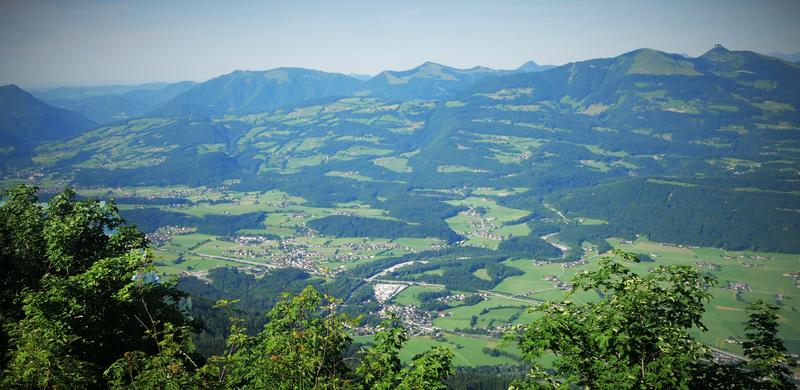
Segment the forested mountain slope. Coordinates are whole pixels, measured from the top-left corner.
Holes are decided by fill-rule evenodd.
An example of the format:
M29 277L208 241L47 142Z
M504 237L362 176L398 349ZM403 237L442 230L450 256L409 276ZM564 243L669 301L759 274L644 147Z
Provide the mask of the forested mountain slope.
M32 149L37 145L50 141L64 140L74 136L84 130L93 127L95 123L76 112L54 107L39 100L15 85L0 86L0 137L2 141L0 145L0 167L4 166L8 168L28 165Z
M798 251L800 228L797 211L800 112L799 66L773 57L716 47L697 59L646 49L636 50L616 57L572 63L542 72L512 73L484 68L458 70L429 62L406 72L384 72L366 82L338 74L287 68L263 72L238 71L199 85L168 102L156 115L100 128L70 140L39 147L34 168L52 172L82 185L219 184L233 179L243 188L291 188L317 200L347 199L375 203L374 197L384 197L399 190L471 188L526 188L524 192L503 198L500 202L544 217L552 216L543 202L563 209L568 217L590 217L609 222L604 231L609 235L651 234L662 240L724 247ZM329 190L329 194L310 194L302 185L310 181ZM676 203L679 194L695 201L688 208ZM674 224L649 223L668 215ZM693 219L693 206L704 212L702 220ZM629 204L642 212L619 214ZM585 231L576 238L592 236Z

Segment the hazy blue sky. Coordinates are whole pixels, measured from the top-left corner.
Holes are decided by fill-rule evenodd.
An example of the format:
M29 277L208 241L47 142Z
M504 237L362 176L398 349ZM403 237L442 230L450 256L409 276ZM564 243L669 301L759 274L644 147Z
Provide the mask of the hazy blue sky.
M223 1L78 1L0 0L0 84L16 83L26 87L59 84L133 83L151 81L203 80L237 69L266 69L283 66L296 66L346 73L374 73L386 69L406 69L428 60L459 67L486 66L513 69L531 58L541 64L558 64L596 57L608 57L642 47L699 56L717 42L735 50L800 52L800 0L628 1L513 0L459 1L348 1L344 0L267 2Z

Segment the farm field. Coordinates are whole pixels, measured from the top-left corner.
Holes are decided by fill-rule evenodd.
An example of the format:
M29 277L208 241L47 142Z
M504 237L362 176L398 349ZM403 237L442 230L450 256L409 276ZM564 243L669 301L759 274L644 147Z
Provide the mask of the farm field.
M648 255L655 260L654 264L643 262L630 267L641 272L656 264L678 264L700 267L718 278L718 283L710 289L714 298L707 306L704 322L708 328L708 332L698 333L697 337L704 342L718 348L740 353L741 347L740 343L744 335L744 310L748 303L756 299L761 299L780 306L781 335L788 349L794 353L800 353L800 285L795 278L800 267L800 255L792 254L753 252L735 252L712 248L703 248L672 246L666 246L643 239L639 239L630 244L612 240L614 246L637 253Z
M457 366L473 366L490 365L511 364L516 363L520 353L515 347L508 345L503 345L496 339L474 335L461 335L444 332L439 340L426 336L411 336L400 352L401 361L410 362L414 356L424 352L435 346L443 346L451 348L454 353L453 363ZM484 352L483 348L494 348L506 353L498 356L492 356ZM355 336L353 341L364 343L372 342L372 336Z
M632 242L616 239L609 240L613 246L644 256L649 260L627 265L635 271L644 272L658 265L686 265L697 267L717 277L718 283L710 289L714 299L707 305L703 321L709 331L694 333L699 340L711 346L741 355L741 341L744 335L745 309L750 301L761 298L780 306L781 336L791 353L800 353L800 310L800 290L795 279L800 265L800 255L754 252L735 252L705 247L690 247L659 243L640 238ZM585 262L563 263L543 263L528 259L509 259L502 264L521 270L523 274L506 278L491 290L530 301L527 303L498 296L490 296L475 305L454 307L446 310L446 316L433 319L433 325L446 331L465 329L475 328L496 329L509 324L527 323L537 318L537 314L528 310L538 301L563 299L569 287L558 284L568 283L577 272L595 269L600 256L596 254ZM404 305L420 305L416 295L423 292L442 291L438 288L412 286L395 297L392 302ZM599 298L594 292L576 292L568 298L575 302L589 302Z
M614 247L647 256L654 261L628 265L636 272L645 272L649 268L659 265L687 265L700 268L717 277L718 283L710 289L714 299L707 306L703 320L708 332L696 332L695 336L710 346L741 354L741 341L744 335L745 307L755 299L762 299L780 306L781 335L788 349L796 353L800 352L800 289L794 277L800 267L800 255L792 254L749 252L732 252L714 248L675 246L653 242L641 238L629 243L616 239L609 240ZM577 272L594 268L599 256L588 259L588 264L566 269L557 263L534 265L533 261L521 259L510 260L505 263L519 269L526 274L508 278L494 288L498 291L542 300L557 299L563 296L564 291L553 287L553 283L542 279L553 275L566 282ZM597 298L593 293L576 293L569 298L574 301L586 301Z

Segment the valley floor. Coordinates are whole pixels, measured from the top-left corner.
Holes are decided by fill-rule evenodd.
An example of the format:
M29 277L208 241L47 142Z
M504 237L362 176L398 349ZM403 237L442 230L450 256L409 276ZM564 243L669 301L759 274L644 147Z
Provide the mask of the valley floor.
M209 269L220 267L248 269L257 274L276 268L299 268L318 278L350 277L348 271L367 264L454 247L495 250L504 239L528 235L532 229L524 222L517 222L527 212L498 205L497 191L477 190L449 203L465 207L463 211L445 221L466 240L451 244L436 238L327 237L308 227L310 221L328 216L343 215L395 221L388 212L357 201L329 207L316 207L300 197L276 190L261 192L235 192L222 189L180 187L164 188L141 187L124 189L101 188L78 190L84 196L141 199L139 203L127 202L119 204L121 211L153 210L154 230L149 234L158 271L162 275L193 276L207 281ZM543 301L560 299L570 287L570 278L578 272L595 268L600 257L594 245L586 245L580 260L561 259L557 262L527 257L512 257L500 263L516 271L489 288L458 290L429 278L443 275L450 270L434 258L378 267L370 275L353 277L371 286L383 311L396 311L415 336L402 352L406 360L432 345L444 345L453 348L456 365L478 366L512 363L519 360L519 350L499 340L510 326L528 323L538 317L530 308ZM710 289L714 298L707 306L704 322L708 332L694 332L697 338L710 346L734 355L739 355L744 334L745 306L759 297L780 306L781 335L789 351L796 356L800 349L800 254L733 252L715 248L653 242L642 236L634 240L608 238L610 246L643 255L645 261L632 265L633 270L643 272L657 265L680 264L699 268L717 277L718 283ZM207 216L234 217L263 212L263 219L229 234L213 234L203 230L203 226L161 224L158 211L202 218ZM424 309L420 294L442 292L440 310ZM541 237L564 252L569 249L555 232ZM370 342L369 328L355 330L355 342ZM478 268L471 273L478 280L493 280L487 268ZM589 301L599 298L593 293L576 293L570 299L574 301ZM606 221L579 219L582 224L602 224ZM183 199L191 203L169 202L176 199Z

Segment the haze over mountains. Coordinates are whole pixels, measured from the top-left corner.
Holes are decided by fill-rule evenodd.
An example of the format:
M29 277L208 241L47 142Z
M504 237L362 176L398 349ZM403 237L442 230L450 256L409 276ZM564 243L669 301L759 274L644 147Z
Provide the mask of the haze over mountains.
M102 123L133 118L149 113L161 105L195 86L195 82L185 81L171 84L165 83L156 83L133 86L67 87L50 89L32 92L34 96L52 105L76 111L96 122Z
M407 71L385 71L375 76L350 74L344 75L300 68L284 68L261 71L237 71L203 82L153 83L130 86L66 87L32 90L32 94L45 102L58 107L72 109L99 123L128 119L148 114L182 114L193 113L213 116L228 112L253 112L266 111L289 104L331 96L366 95L400 99L415 98L430 99L436 97L450 96L467 88L480 78L520 72L532 72L552 69L553 65L539 65L530 60L515 70L498 70L482 67L459 69L429 62Z
M800 62L800 52L792 53L775 52L771 52L767 55L774 57L782 59L788 61L797 63Z

